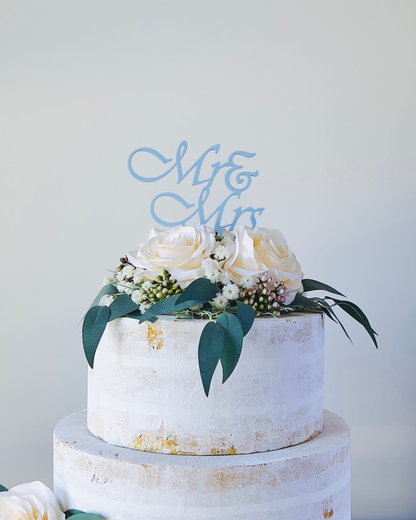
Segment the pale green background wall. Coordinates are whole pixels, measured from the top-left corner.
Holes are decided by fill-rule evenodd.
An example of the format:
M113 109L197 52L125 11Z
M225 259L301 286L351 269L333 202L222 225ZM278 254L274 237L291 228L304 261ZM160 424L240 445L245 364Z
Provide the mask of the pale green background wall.
M257 152L256 164L261 173L250 192L253 204L267 207L259 225L281 229L296 253L307 276L325 281L341 290L365 309L381 339L378 353L362 329L346 320L354 342L353 347L333 324L326 325L326 407L343 416L351 424L353 444L353 510L355 519L416 519L415 319L416 49L416 2L411 0L303 1L200 0L196 1L4 0L0 1L1 179L0 418L0 482L7 486L39 478L51 486L52 428L61 417L86 406L86 365L81 348L79 323L108 270L115 267L120 256L135 248L152 223L148 208L149 200L161 186L142 185L130 176L125 165L129 153L138 146L153 146L171 156L182 139L187 139L194 158L212 144L223 143L224 154L239 149Z

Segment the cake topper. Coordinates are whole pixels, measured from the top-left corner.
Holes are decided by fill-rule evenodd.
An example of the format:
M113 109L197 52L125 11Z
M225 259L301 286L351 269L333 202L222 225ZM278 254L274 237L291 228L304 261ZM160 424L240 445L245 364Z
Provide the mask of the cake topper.
M187 141L182 141L177 148L175 161L162 173L147 177L140 174L135 171L132 164L133 157L140 152L149 154L156 158L163 166L174 161L165 157L155 149L146 147L138 148L131 153L128 159L128 167L132 176L142 182L155 182L162 179L172 172L176 171L178 185L193 171L192 186L202 185L197 201L192 203L187 201L177 193L169 192L163 192L155 196L150 204L150 212L155 221L164 226L171 226L184 225L196 216L201 224L205 224L215 217L214 230L221 234L223 229L233 230L243 214L248 213L252 228L256 227L256 214L261 214L265 208L244 207L240 206L234 209L234 218L228 223L223 222L224 212L229 202L232 198L240 199L242 193L250 187L253 178L259 175L258 170L246 172L238 161L239 157L250 159L257 154L243 151L235 151L230 154L227 161L223 163L219 161L212 164L212 171L209 177L201 179L200 175L203 164L211 152L218 154L220 148L219 144L209 147L192 165L188 170L184 171L182 161L188 149ZM191 210L182 220L168 221L159 217L156 212L155 205L158 200L164 198L175 200L186 210ZM225 185L229 192L225 198L211 214L207 215L205 206L211 193L211 189L221 170L225 170L224 179Z

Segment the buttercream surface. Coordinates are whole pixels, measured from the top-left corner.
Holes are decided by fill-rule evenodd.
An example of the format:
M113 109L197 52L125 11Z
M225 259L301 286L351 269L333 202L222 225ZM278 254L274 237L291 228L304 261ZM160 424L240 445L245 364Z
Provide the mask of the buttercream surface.
M208 456L172 455L144 452L113 446L97 439L86 429L86 411L71 415L58 424L55 431L55 457L54 470L55 492L63 508L76 508L101 514L110 520L211 520L219 518L230 520L320 520L327 517L336 520L350 520L350 451L349 428L341 418L325 411L323 432L309 442L276 451L243 455Z
M301 443L316 436L322 430L324 341L323 318L321 314L291 314L277 318L257 318L244 340L241 356L233 375L222 385L220 364L214 375L209 396L205 397L198 368L198 341L207 320L179 320L163 317L152 323L123 318L109 323L97 350L93 370L89 369L88 384L88 427L94 435L113 444L141 450L175 454L236 454L273 450Z

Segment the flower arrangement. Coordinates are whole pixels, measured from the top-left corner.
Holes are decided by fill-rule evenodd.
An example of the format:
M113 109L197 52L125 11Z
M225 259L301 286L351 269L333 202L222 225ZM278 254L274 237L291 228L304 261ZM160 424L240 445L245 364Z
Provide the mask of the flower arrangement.
M53 493L49 488L39 481L17 485L9 490L0 484L0 520L64 520L71 517L76 517L74 520L103 520L102 516L95 514L72 509L65 512L62 511L58 502Z
M123 317L152 322L156 321L158 315L173 314L178 318L208 319L201 336L198 349L199 367L205 393L208 397L212 377L218 362L222 365L224 383L234 371L240 356L244 337L249 331L255 318L265 316L275 317L288 312L322 312L341 326L348 338L346 330L335 313L334 307L339 307L364 327L377 347L376 334L362 310L352 302L332 296L317 297L308 295L310 291L320 290L346 298L343 294L326 284L310 279L305 279L296 257L279 231L260 228L237 227L235 234L225 230L221 234L201 225L196 227L179 226L165 230L151 229L137 249L121 259L121 263L109 278L105 279L103 287L86 314L83 325L83 346L89 365L93 369L95 352L108 322Z

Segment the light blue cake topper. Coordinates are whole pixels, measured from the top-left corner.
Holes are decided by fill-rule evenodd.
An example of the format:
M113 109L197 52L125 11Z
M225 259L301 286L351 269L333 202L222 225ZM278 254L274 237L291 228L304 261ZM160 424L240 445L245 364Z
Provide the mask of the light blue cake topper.
M151 154L164 165L171 163L173 159L167 159L155 149L145 147L134 150L130 155L128 161L128 168L133 177L142 182L154 182L160 180L176 169L177 175L177 184L179 184L194 170L192 186L203 185L196 203L189 203L178 194L170 192L162 192L154 197L150 205L151 214L155 221L162 225L167 226L185 225L189 220L197 216L200 224L205 224L215 217L214 229L221 234L223 229L233 230L241 216L246 213L250 214L250 221L253 229L256 225L256 214L261 214L265 208L242 207L241 206L233 210L235 214L231 222L225 224L222 221L227 202L234 197L240 198L242 193L250 187L253 178L258 176L260 172L240 171L243 167L233 161L239 156L250 159L257 154L243 151L235 151L229 155L227 162L223 163L219 162L212 164L212 172L209 178L201 179L200 174L203 163L210 151L218 154L221 145L214 145L207 149L193 164L185 173L181 162L188 149L187 141L181 141L176 153L176 160L167 170L160 174L152 177L145 177L139 174L133 169L132 162L134 155L140 152ZM175 200L187 210L194 208L184 219L175 221L167 221L160 218L155 211L155 202L165 197ZM222 202L209 216L205 215L204 207L210 195L210 189L221 170L225 170L224 181L229 193ZM231 177L235 173L233 181Z

